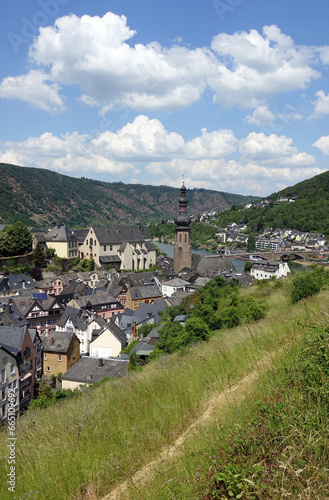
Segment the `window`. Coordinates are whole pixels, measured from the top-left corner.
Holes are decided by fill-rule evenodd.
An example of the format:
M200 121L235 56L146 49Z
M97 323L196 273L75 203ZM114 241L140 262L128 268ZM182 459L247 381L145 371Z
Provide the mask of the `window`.
M5 385L2 389L2 401L6 399L6 387Z
M107 248L105 244L104 246L104 250L105 252Z
M10 367L10 372L12 376L15 372L15 364L11 364Z
M60 354L58 356L58 361L61 362L62 360L62 358Z
M44 360L47 360L47 354L44 354Z
M16 379L12 382L12 386L13 390L16 390L17 388L17 379Z
M6 417L6 404L3 404L2 407L2 417Z
M2 364L5 365L7 364L7 356L5 356L4 358L3 356Z
M50 371L50 367L48 366L47 365L46 371L49 372Z
M3 385L6 381L6 371L7 370L3 369L1 371L1 381Z

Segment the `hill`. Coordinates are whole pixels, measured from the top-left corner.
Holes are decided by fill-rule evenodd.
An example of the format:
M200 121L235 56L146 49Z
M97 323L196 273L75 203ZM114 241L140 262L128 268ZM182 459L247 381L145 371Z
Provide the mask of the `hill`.
M282 497L328 499L328 341L326 305L329 297L329 290L294 304L290 301L291 282L288 278L279 288L275 283L243 290L243 296L267 301L268 315L259 322L215 333L207 342L199 343L189 350L163 357L121 379L103 381L70 400L64 400L54 406L25 415L17 420L15 429L16 473L15 493L18 498L72 500L98 499L112 491L106 498L142 499L199 498L210 500L217 498L274 499ZM0 455L1 499L13 498L7 486L8 431L4 428L0 435Z
M0 217L0 223L12 224L17 221L21 221L27 225L43 226L53 223L84 227L93 224L117 223L121 222L133 223L139 220L146 223L172 217L177 213L178 205L179 189L161 186L142 185L138 184L110 183L83 178L75 178L59 174L49 170L36 168L30 168L0 163L1 176L0 193L1 198ZM203 189L187 190L190 214L213 210L218 211L229 208L232 204L243 203L254 200L253 196L243 196Z
M329 171L312 178L301 182L291 187L289 187L266 198L270 203L266 207L245 209L241 207L234 206L234 207L221 213L217 222L222 227L226 227L228 222L245 223L253 230L269 227L278 228L294 228L301 231L316 232L321 232L329 236ZM291 203L288 202L278 203L279 198L293 198L297 198L295 202Z

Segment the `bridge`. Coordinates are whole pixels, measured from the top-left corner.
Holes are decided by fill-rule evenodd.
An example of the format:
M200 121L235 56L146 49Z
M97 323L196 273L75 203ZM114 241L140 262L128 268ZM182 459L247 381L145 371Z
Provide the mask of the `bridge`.
M309 257L312 255L315 256L315 260L319 260L320 262L329 256L329 252L307 249L309 250L287 251L256 251L248 253L242 254L230 254L225 257L232 258L243 258L249 260L251 256L255 259L265 259L273 261L278 260L293 260L298 261L313 260Z

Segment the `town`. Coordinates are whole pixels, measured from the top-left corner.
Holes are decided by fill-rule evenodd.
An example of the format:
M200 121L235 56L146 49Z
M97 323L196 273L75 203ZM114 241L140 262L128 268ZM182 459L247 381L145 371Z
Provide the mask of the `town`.
M222 250L223 244L237 239L245 227L232 223L225 230L217 232L218 248L216 255L193 255L190 242L190 222L186 188L183 182L178 203L175 232L174 259L161 255L151 240L146 227L138 223L133 226L116 225L98 226L76 230L60 225L45 230L34 228L30 229L32 240L32 258L36 263L44 262L47 255L50 263L59 258L68 271L55 273L50 270L43 270L43 275L33 279L28 273L1 275L0 286L0 339L2 395L1 422L6 423L8 415L8 400L13 390L16 415L22 415L37 396L42 381L54 391L61 389L74 389L97 382L105 378L121 377L128 373L132 354L144 363L154 349L159 338L161 315L168 308L179 305L185 297L199 289L217 275L227 282L235 279L243 286L250 286L253 281L279 279L290 274L289 264L283 260L273 261L260 254L259 250L285 253L297 249L287 240L293 237L298 243L298 251L302 250L302 239L316 249L323 249L325 240L321 235L304 235L287 230L271 234L279 239L256 239L254 254ZM188 315L179 315L172 319L183 325Z

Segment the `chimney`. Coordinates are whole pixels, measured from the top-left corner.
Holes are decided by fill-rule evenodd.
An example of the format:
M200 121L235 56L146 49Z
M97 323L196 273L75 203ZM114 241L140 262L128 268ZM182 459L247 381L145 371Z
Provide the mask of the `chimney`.
M50 340L50 344L52 347L54 343L54 339L52 336Z
M132 333L133 337L136 337L137 328L136 327L136 322L133 322L132 325Z
M99 363L98 366L101 367L103 366L103 359L101 359L103 358L99 359Z

